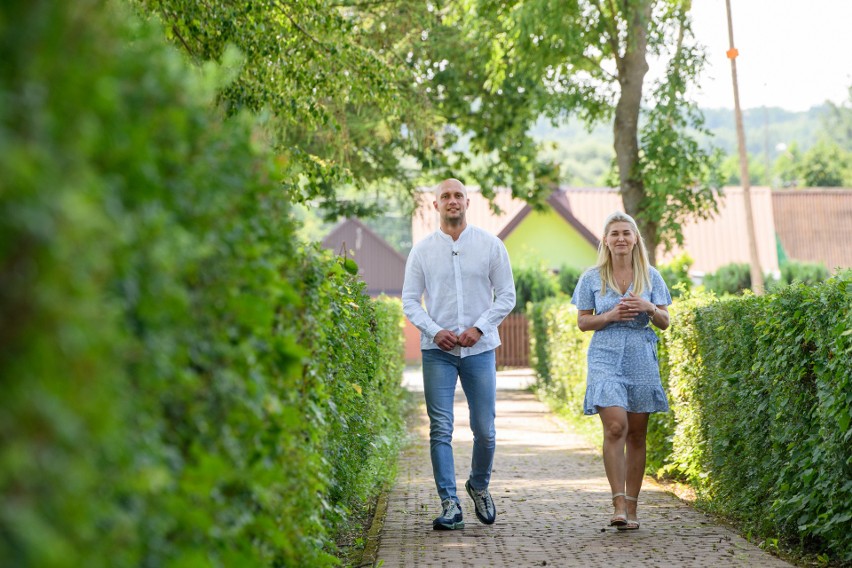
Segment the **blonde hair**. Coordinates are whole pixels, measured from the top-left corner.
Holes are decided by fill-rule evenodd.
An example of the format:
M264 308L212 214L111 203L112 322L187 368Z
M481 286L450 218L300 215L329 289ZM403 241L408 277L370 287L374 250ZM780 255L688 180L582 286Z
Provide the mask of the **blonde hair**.
M625 213L617 211L608 216L605 222L602 237L598 247L598 257L596 265L600 272L602 295L607 295L607 286L620 293L614 275L612 256L610 249L604 243L611 225L617 222L627 222L637 237L637 242L632 251L632 266L634 278L633 291L636 295L641 295L646 288L650 288L650 274L647 250L642 236L634 219Z

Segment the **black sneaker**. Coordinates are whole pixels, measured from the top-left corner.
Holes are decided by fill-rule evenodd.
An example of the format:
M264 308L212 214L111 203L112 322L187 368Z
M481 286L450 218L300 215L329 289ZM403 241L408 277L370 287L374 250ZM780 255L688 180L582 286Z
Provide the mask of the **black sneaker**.
M458 503L452 499L447 499L442 502L442 514L433 521L433 530L452 530L464 528L464 524L462 512Z
M494 524L496 517L496 509L492 498L488 489L477 490L471 487L469 480L465 484L466 491L473 501L475 506L475 513L480 522L487 524Z

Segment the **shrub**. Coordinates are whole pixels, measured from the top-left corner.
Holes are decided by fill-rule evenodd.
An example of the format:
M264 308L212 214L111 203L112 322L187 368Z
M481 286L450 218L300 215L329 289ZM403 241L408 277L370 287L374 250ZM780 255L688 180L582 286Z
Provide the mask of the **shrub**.
M592 334L580 331L576 324L577 320L577 310L565 296L558 296L534 305L531 312L532 316L531 352L533 356L533 365L540 384L550 394L565 402L569 410L583 413L582 405L585 392L586 370L586 351Z
M683 475L698 489L700 499L712 509L741 521L749 531L761 536L783 537L788 543L827 553L845 562L852 560L852 542L848 530L852 485L848 482L852 465L852 380L849 296L852 284L847 274L815 286L791 285L773 295L744 297L706 303L680 316L670 329L681 330L679 337L667 333L670 392L675 401L674 447L667 468Z
M704 277L703 283L706 289L718 295L729 294L741 294L745 289L750 289L751 285L750 265L746 263L732 263L721 267L715 272Z
M560 269L557 275L558 281L558 290L570 297L573 295L574 290L584 270L564 265Z
M695 385L701 378L701 359L697 346L697 333L695 327L695 313L702 307L716 299L712 294L691 292L678 299L669 309L671 325L665 332L658 334L661 339L658 348L662 383L668 396L671 412L663 414L653 414L649 422L647 457L647 472L685 481L696 479L701 473L700 461L703 449L698 431L701 425L700 407L694 399Z
M829 270L821 263L811 263L791 260L780 263L780 278L777 280L771 279L767 279L768 284L767 288L774 291L794 283L801 283L807 285L813 285L826 281L830 276Z
M691 290L692 286L692 281L689 275L689 269L695 261L687 253L683 253L675 258L669 263L660 265L658 269L667 285L673 298L677 298Z
M513 312L524 312L530 302L535 303L556 295L558 291L558 284L555 276L544 266L513 268L516 292L516 304Z
M0 178L4 183L0 214L0 340L0 374L5 377L0 416L0 558L14 566L332 566L333 529L375 481L380 454L398 434L400 313L384 303L374 304L329 253L296 243L287 200L278 187L279 170L253 117L241 115L226 120L215 106L215 93L235 61L230 54L222 68L194 69L162 41L162 32L129 16L120 6L94 1L39 3L11 0L0 7L0 98Z

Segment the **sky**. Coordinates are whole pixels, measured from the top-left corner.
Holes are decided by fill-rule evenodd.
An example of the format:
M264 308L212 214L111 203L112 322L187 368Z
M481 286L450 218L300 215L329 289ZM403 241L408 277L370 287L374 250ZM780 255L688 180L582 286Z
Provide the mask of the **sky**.
M730 0L735 46L740 53L736 61L741 109L765 106L778 107L793 111L802 111L830 100L838 105L849 100L849 88L852 84L852 0ZM693 31L697 40L707 48L708 64L699 82L702 88L693 94L701 108L733 108L734 102L730 60L726 56L729 45L725 0L692 0Z

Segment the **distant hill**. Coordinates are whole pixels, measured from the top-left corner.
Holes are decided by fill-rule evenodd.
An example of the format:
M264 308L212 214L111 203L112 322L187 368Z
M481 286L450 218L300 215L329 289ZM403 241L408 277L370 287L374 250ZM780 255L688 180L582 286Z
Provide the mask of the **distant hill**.
M612 124L598 124L589 132L581 121L568 119L555 126L546 120L540 120L532 130L533 137L546 145L544 155L562 164L564 182L574 185L606 185L605 176L614 157L612 146ZM773 107L748 109L742 112L748 153L756 158L772 162L794 143L801 151L805 151L815 144L824 126L824 117L828 111L828 106L821 105L802 112L795 112ZM736 131L733 111L729 109L702 109L708 129L713 136L698 136L704 147L715 146L731 156L737 153Z
M824 118L829 110L827 106L820 105L803 112L797 112L771 107L748 109L743 111L743 123L745 131L747 149L750 155L758 156L768 152L771 161L783 152L780 145L788 147L795 143L803 152L815 144L824 125ZM708 145L712 144L730 155L737 151L736 129L733 111L728 109L702 109L707 127L713 134L712 139L703 141Z

